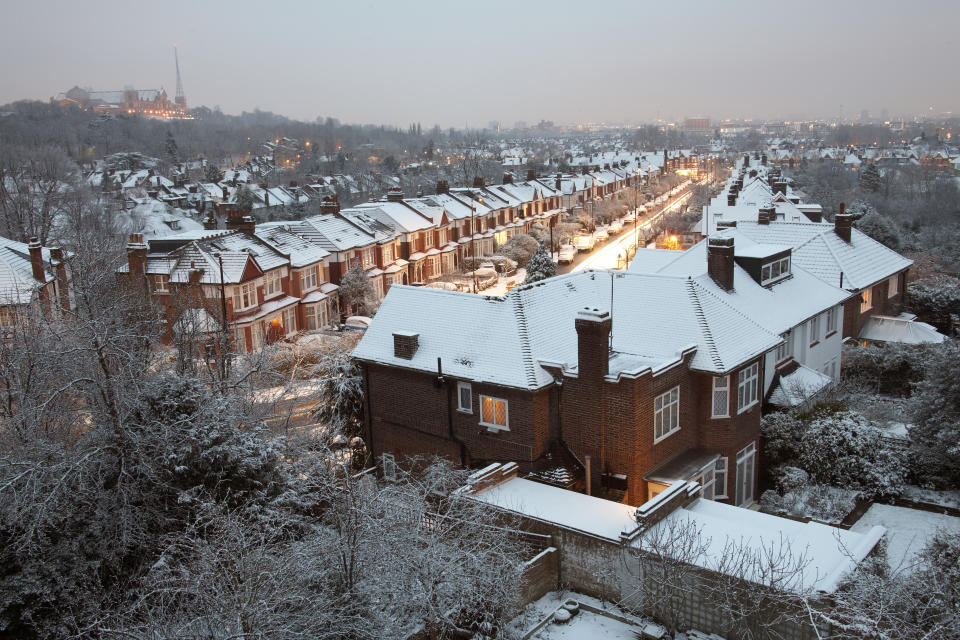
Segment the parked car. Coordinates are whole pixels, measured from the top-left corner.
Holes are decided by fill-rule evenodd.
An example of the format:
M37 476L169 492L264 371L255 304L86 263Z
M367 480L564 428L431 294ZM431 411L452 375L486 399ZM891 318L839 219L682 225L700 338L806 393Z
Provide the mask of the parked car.
M623 222L619 219L614 219L608 227L608 234L616 234L620 232L623 227Z
M592 251L595 245L595 240L592 234L586 234L577 237L575 240L575 245L578 251L585 252Z
M342 328L345 330L353 330L364 331L369 328L372 318L365 316L351 316L347 318L345 323Z
M594 234L595 239L601 242L606 241L609 237L608 230L604 227L598 227Z
M570 245L561 245L559 249L558 260L559 263L572 263L575 257L577 250L574 246Z

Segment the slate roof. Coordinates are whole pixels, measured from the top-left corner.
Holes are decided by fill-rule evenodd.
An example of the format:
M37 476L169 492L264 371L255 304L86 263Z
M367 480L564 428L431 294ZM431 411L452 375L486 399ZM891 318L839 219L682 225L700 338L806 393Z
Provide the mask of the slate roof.
M0 237L0 304L7 305L19 305L31 303L35 290L43 285L34 279L29 254L29 249L27 244ZM48 249L44 248L42 254L46 269L49 265L50 257ZM46 283L55 278L46 270Z
M583 271L520 287L499 298L418 287L393 285L353 355L362 360L430 372L436 371L438 357L442 358L445 375L524 389L539 389L553 382L552 376L543 366L563 366L566 371L577 371L577 337L574 321L577 312L586 307L610 310L612 276L613 280L613 345L609 378L638 375L647 370L657 372L679 362L685 352L694 351L690 365L693 369L720 374L729 372L779 344L782 340L727 304L704 285L692 279L621 272ZM419 333L419 346L411 361L393 356L393 332L408 331Z
M837 236L831 224L778 222L765 225L745 222L739 223L736 230L757 243L786 244L793 247L793 262L825 282L841 287L841 272L843 276L842 287L850 291L859 291L877 283L909 267L913 262L854 228L851 232L851 242L847 243Z

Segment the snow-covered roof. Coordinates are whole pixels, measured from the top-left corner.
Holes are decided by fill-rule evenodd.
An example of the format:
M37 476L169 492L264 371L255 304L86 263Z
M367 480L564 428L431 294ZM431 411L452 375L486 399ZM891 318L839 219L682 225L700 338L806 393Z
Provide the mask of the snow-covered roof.
M793 265L799 265L823 281L840 287L843 274L842 287L848 290L857 291L864 289L909 267L913 262L853 227L851 231L851 242L847 243L835 233L833 225L813 223L774 222L762 225L755 222L738 223L737 231L758 243L789 245L793 247Z
M27 244L0 237L0 305L21 305L30 303L36 290L44 284L34 279L29 254L29 248ZM53 281L53 277L48 270L50 258L49 249L43 248L42 255L45 266L45 282Z
M941 343L947 338L929 324L906 318L888 316L874 315L867 319L859 335L860 340L883 342L894 342L908 344Z
M297 268L302 267L322 261L325 257L330 256L329 252L317 244L292 231L289 225L280 224L276 226L256 227L255 236L279 252L288 256L291 267Z
M544 366L561 366L570 373L577 371L577 337L574 318L585 307L609 311L613 279L613 348L608 379L651 372L655 375L681 362L685 353L694 352L689 364L693 369L718 374L727 373L776 346L782 340L727 303L709 287L693 279L622 272L582 271L514 289L502 297L483 297L470 294L398 285L391 287L378 312L377 319L353 353L358 359L425 371L435 372L438 357L442 358L444 371L454 377L526 389L537 389L553 383L553 376ZM394 356L393 332L414 330L420 332L419 348L410 360Z
M693 562L707 569L715 569L732 545L743 545L761 555L767 550L789 550L795 559L802 557L809 562L803 567L800 581L790 586L793 590L810 589L831 594L839 587L840 581L866 557L885 533L885 528L877 526L862 534L810 521L805 523L700 498L685 507L678 508L644 534L647 539L658 534L656 530L676 524L687 530L699 530L706 551ZM761 576L746 577L758 582L764 582ZM633 544L643 544L638 540Z
M779 381L770 397L770 403L782 407L794 407L803 404L828 385L832 383L832 379L826 375L801 364L797 364L796 368L789 373L780 376Z
M376 242L376 238L373 234L362 229L355 224L343 218L333 214L323 214L309 217L297 223L290 223L291 230L315 242L328 251L333 252L346 250L365 246Z
M793 262L790 276L771 285L761 286L747 271L737 264L734 265L733 290L727 291L720 287L708 273L707 258L707 239L685 251L649 250L638 251L630 267L632 273L656 273L690 277L725 303L773 333L780 334L824 311L845 301L851 295L846 291L819 279ZM790 250L789 245L764 245L757 243L738 231L739 228L725 230L711 237L734 238L734 256L767 256L771 248L778 252Z

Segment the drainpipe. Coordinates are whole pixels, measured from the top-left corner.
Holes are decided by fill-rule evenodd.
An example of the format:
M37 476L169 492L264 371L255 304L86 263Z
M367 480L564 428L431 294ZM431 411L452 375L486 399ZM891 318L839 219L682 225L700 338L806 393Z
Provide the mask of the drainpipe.
M584 458L585 460L586 486L586 495L592 495L591 490L591 456L586 454Z
M450 439L459 445L460 451L460 466L466 468L467 452L465 443L456 436L454 431L453 416L453 409L451 395L456 392L456 388L455 384L452 391L451 386L446 384L447 380L442 373L442 361L439 356L437 359L438 371L437 383L446 387L448 434Z

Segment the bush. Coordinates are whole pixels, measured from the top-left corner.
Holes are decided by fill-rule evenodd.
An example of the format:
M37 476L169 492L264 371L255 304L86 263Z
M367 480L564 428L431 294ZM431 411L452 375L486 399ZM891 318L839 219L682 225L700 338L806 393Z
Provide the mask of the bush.
M917 385L911 402L914 426L910 428L911 456L915 470L927 480L941 486L954 487L960 486L960 369L960 344L955 340L948 340L931 354L927 378Z
M506 257L515 262L517 267L525 267L530 258L536 251L539 246L539 242L531 236L526 234L520 234L514 236L498 249L499 254Z
M927 363L939 345L910 345L895 343L880 343L863 347L847 345L843 350L843 376L856 384L860 384L877 393L900 396L910 396L913 385L923 379Z

